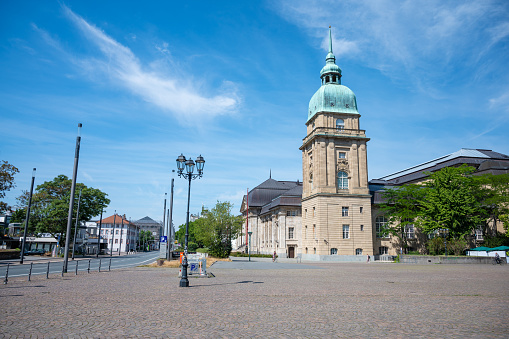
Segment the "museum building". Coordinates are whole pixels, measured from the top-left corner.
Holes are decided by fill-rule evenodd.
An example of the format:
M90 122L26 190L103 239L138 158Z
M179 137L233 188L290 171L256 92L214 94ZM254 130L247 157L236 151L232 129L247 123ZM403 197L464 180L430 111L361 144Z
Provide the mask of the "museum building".
M387 221L377 206L382 202L381 192L387 187L423 181L426 176L423 172L432 172L448 166L457 166L465 163L476 168L477 173L509 174L509 156L488 150L465 149L381 178L368 181L367 146L369 139L360 127L360 119L355 94L347 87L341 84L341 70L336 64L332 48L332 38L329 30L329 52L326 57L326 63L320 72L321 86L310 100L306 125L307 133L300 148L302 155L303 182L279 181L270 178L251 190L243 198L240 210L246 221L244 233L236 239L237 250L247 251L249 246L251 253L271 254L276 252L278 256L292 258L299 257L305 260L333 260L352 261L365 260L367 255L395 255L402 250L396 239L383 236L380 231ZM418 232L409 224L406 230L409 239L418 239Z

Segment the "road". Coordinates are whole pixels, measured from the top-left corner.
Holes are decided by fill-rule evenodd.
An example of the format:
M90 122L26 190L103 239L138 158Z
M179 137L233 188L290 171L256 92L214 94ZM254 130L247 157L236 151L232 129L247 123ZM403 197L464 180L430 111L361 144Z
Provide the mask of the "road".
M157 250L152 252L140 253L123 256L103 257L98 259L94 258L76 258L76 260L69 260L68 264L67 273L73 273L77 270L81 272L89 270L92 271L97 271L99 270L104 271L123 268L134 267L150 263L156 260L160 254ZM44 259L31 261L29 256L25 256L25 263L21 266L16 260L16 264L12 263L9 265L8 278L26 276L28 276L32 265L32 275L38 275L47 274L49 264L49 274L62 273L63 259ZM5 279L7 268L7 262L0 263L0 279Z

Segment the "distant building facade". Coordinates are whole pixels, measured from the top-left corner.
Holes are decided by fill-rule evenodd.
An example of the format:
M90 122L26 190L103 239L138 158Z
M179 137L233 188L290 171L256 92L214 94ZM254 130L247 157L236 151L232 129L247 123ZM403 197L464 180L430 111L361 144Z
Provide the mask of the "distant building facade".
M124 216L115 214L106 218L102 219L100 237L106 241L107 245L107 253L124 252L133 251L137 249L137 242L139 238L139 233L140 229L136 224L132 223ZM95 223L99 226L99 220Z
M155 250L159 249L159 244L160 236L163 235L163 227L162 223L156 221L147 216L134 222L135 226L136 225L142 230L151 232L154 237L154 243L150 244L150 248Z

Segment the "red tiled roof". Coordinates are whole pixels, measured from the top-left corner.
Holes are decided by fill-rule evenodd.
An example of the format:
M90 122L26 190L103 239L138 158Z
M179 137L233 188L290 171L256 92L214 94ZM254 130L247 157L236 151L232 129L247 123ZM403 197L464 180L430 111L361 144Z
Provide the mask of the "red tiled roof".
M125 224L127 225L132 224L126 218L122 218L122 216L118 215L113 215L102 219L102 224L111 224L115 223L115 225ZM99 220L95 223L99 224Z

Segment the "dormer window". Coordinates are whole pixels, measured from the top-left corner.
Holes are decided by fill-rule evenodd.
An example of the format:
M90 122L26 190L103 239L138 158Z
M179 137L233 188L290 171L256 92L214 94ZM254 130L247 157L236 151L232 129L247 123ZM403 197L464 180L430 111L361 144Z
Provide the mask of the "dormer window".
M344 130L344 120L342 119L337 119L336 122L336 128L340 130Z

